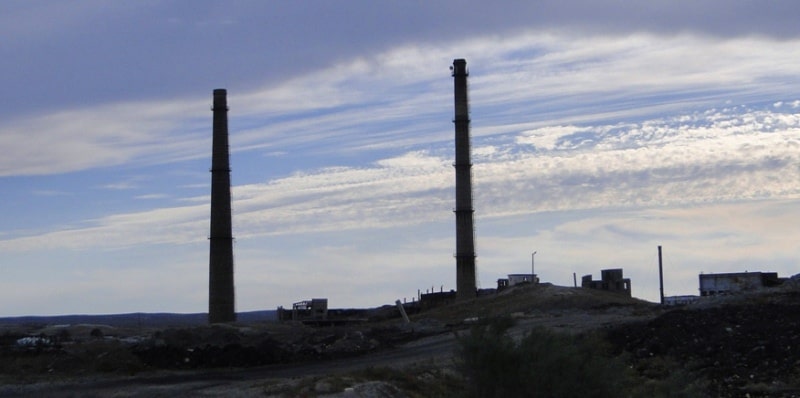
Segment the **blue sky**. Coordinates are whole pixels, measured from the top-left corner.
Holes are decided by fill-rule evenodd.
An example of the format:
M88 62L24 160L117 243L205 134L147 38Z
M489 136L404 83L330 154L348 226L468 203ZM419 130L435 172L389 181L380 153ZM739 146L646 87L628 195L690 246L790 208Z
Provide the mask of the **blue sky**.
M544 281L571 286L573 273L599 275L600 269L623 267L636 297L658 300L657 245L663 245L666 294L697 294L697 275L702 272L776 271L784 277L798 273L800 218L800 32L796 2L652 1L632 7L621 1L542 1L487 6L481 2L422 2L8 1L0 3L0 78L6 99L0 111L0 185L4 198L0 205L0 316L124 312L198 312L207 311L208 253L212 89L228 88L233 194L237 311L268 309L313 297L327 297L334 307L375 306L415 296L418 290L455 288L455 261L452 78L448 69L454 58L466 58L469 68L479 286L492 288L505 274L530 272L531 252L536 251L536 271Z

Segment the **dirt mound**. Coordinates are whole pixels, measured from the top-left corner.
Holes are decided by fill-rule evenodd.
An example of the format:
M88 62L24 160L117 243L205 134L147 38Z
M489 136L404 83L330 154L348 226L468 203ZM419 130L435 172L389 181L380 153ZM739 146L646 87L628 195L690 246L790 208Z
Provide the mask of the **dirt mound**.
M702 306L698 308L678 309L666 313L649 322L622 326L609 332L609 340L622 350L628 352L639 370L652 369L655 362L665 360L677 362L688 373L708 382L708 392L711 396L730 397L761 397L800 396L800 293L795 291L763 296L752 295L727 300L717 307Z
M628 306L640 308L644 310L654 308L658 305L621 294L605 291L590 289L558 286L550 284L525 284L512 287L497 294L488 295L469 300L431 309L411 318L422 319L430 318L439 320L448 324L457 324L468 318L475 318L494 317L518 313L535 313L557 312L565 310L578 311L594 311L623 306Z

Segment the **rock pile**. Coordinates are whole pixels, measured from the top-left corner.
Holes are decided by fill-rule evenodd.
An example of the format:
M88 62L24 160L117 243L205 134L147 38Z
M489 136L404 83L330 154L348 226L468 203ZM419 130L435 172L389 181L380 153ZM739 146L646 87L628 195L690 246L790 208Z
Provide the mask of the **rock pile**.
M667 359L678 362L687 373L707 382L709 396L730 397L800 397L800 292L786 292L769 298L754 296L747 301L724 303L714 308L678 309L666 313L647 323L626 325L609 332L609 338L613 344L629 353L635 365L641 369L657 359Z

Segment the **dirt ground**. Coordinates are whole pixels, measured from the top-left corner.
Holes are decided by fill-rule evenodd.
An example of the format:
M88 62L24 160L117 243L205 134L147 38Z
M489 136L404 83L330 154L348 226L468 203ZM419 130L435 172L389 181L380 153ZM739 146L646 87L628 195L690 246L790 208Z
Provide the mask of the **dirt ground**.
M573 334L600 332L643 380L687 376L711 396L734 397L800 396L800 289L791 284L774 291L712 300L681 308L668 308L611 293L548 285L525 286L468 302L436 308L413 316L410 325L398 318L353 326L316 328L292 323L241 324L169 329L118 329L101 325L51 326L34 329L20 327L0 330L0 397L31 396L70 397L179 397L198 396L281 397L300 396L351 397L368 396L401 397L445 396L463 382L454 365L454 351L458 334L467 333L475 319L502 316L514 317L516 324L509 333L520 338L533 328L541 327ZM16 342L21 336L46 338L48 342L21 347Z
M800 397L800 292L793 285L768 294L752 293L713 300L666 312L654 319L614 328L608 335L610 340L621 351L629 353L632 365L645 374L652 372L654 377L669 370L668 361L673 361L687 375L704 383L709 396L730 397Z

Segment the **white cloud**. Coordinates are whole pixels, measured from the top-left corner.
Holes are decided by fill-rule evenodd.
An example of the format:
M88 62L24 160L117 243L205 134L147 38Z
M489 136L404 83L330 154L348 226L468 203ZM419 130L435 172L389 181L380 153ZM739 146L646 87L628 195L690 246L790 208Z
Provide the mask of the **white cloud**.
M586 131L589 128L583 128L575 126L549 126L521 132L523 133L515 140L519 144L525 144L534 146L538 149L547 150L555 150L558 141L561 137L580 132Z
M94 108L67 110L32 118L16 120L0 127L0 145L9 149L9 155L0 159L0 176L50 174L57 174L129 163L149 164L163 163L200 156L201 151L211 139L195 136L198 127L197 119L185 115L196 115L206 107L200 103L172 103L163 101L156 103L124 104L108 105Z
M140 186L133 182L129 181L123 181L125 182L120 182L108 184L102 186L103 189L114 190L130 190L140 188L138 187Z
M474 145L478 161L473 168L475 203L478 217L489 218L585 209L657 207L749 200L788 199L800 197L800 171L792 165L800 164L800 115L740 108L736 110L704 112L636 123L585 127L565 126L528 131L491 145ZM240 239L312 232L393 228L449 219L453 201L453 173L450 159L424 151L413 151L360 167L330 167L263 182L233 187L236 236ZM24 237L3 242L6 249L24 250L43 246L66 247L86 247L99 243L110 247L142 244L195 242L206 234L208 195L184 199L196 205L110 216L90 222L90 227L50 233L37 237ZM530 151L525 148L542 141L548 142Z
M360 289L375 285L388 292L399 276L385 270L419 270L410 285L422 284L427 272L444 264L442 275L451 275L453 185L452 150L452 82L446 69L452 58L466 56L470 67L474 164L473 171L480 269L484 285L530 259L526 240L535 238L544 275L573 264L580 272L595 273L602 267L644 263L639 246L664 241L674 259L687 262L684 269L722 270L748 259L773 260L785 270L796 250L789 240L796 216L779 212L793 206L800 193L800 125L800 101L788 96L800 89L794 62L798 57L797 40L776 41L760 38L721 40L685 35L667 37L648 35L578 37L560 33L526 33L511 37L485 37L466 41L402 47L354 59L247 92L230 92L231 141L234 158L249 151L318 160L312 169L299 161L278 172L234 185L234 234L245 251L236 253L243 273L258 280L261 256L286 280L301 278L322 263L331 267L304 291L283 291L283 297L313 293L355 270L366 274L376 262L386 266L359 285ZM121 103L25 117L0 124L0 144L9 155L0 160L0 175L54 174L120 165L132 168L210 156L210 92L171 101ZM73 227L40 234L4 231L0 252L19 255L58 250L104 254L136 248L202 246L208 232L208 195L185 197L185 191L137 196L141 199L169 195L187 206L138 210L120 209ZM294 243L293 251L260 248L277 241ZM554 213L565 219L540 228L535 224ZM328 160L325 154L352 155L347 165ZM249 285L246 295L251 302L258 300L258 285ZM639 280L650 275L634 266L629 273ZM124 275L142 281L146 272L131 272ZM331 294L348 295L344 286ZM708 247L722 248L710 257Z
M32 194L38 196L69 196L74 195L74 193L65 191L55 190L36 190L32 192Z
M118 249L138 245L183 244L201 241L207 237L208 225L207 220L209 205L196 205L182 207L162 208L138 212L111 215L99 219L86 221L85 226L57 230L37 235L20 236L0 241L0 251L9 252L19 252L60 249L85 250L90 248L99 250Z
M688 35L669 37L647 35L580 37L558 34L527 33L505 38L485 37L458 43L447 42L403 47L346 61L321 70L247 92L230 92L233 151L260 150L271 153L313 148L314 152L360 151L435 143L449 140L452 88L446 67L453 58L466 55L471 69L471 91L475 137L505 133L522 123L535 123L528 130L550 126L591 123L604 120L646 116L699 103L716 103L729 97L752 102L800 89L793 66L800 48L796 42L750 38L718 40ZM50 174L120 165L165 163L208 156L209 99L200 93L196 97L167 101L122 103L29 116L0 125L0 142L10 155L0 160L0 175Z
M170 196L166 194L161 194L153 193L155 194L150 194L138 195L134 197L134 199L143 200L147 200L162 199L167 198Z

